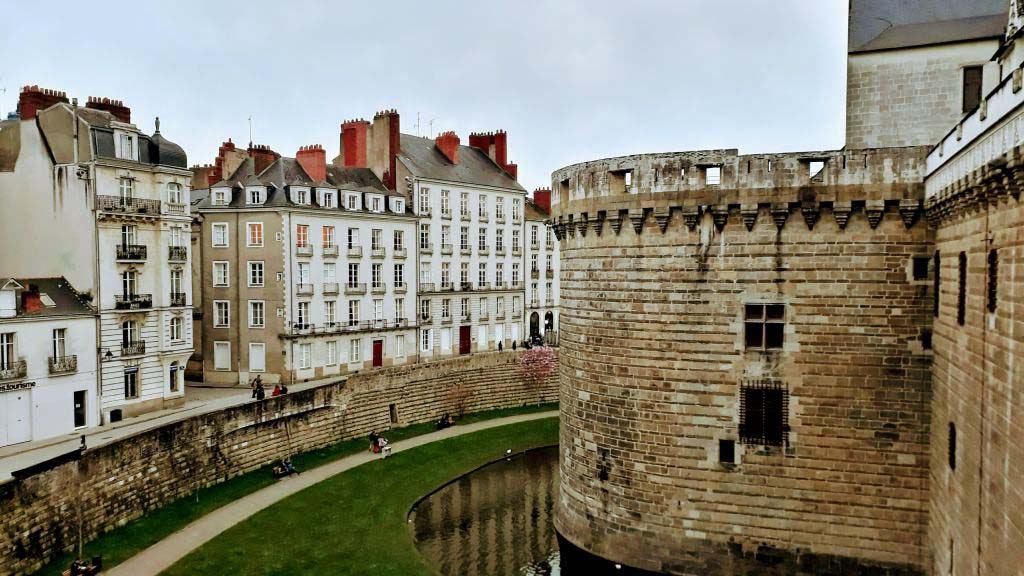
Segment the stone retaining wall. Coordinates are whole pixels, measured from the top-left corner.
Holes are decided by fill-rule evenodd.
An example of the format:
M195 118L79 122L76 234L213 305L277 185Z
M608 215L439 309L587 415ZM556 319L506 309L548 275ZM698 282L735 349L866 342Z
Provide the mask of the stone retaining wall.
M31 572L59 553L73 548L77 541L77 510L81 509L82 531L86 541L186 495L289 455L323 447L341 440L368 435L369 431L435 420L445 412L458 413L460 402L468 412L557 401L557 375L537 383L524 379L517 360L522 353L506 352L481 354L351 375L347 382L329 384L189 418L84 452L81 458L61 464L27 477L0 485L0 574L23 574Z

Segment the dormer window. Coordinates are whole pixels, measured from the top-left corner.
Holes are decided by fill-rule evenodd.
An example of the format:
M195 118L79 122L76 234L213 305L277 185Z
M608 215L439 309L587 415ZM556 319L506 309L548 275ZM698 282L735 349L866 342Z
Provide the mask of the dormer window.
M295 203L301 205L306 205L310 204L309 194L309 190L304 188L295 188L293 194L293 198Z
M404 203L402 199L398 198L391 198L391 209L393 213L399 214L404 213Z
M383 199L379 196L370 196L370 210L374 212L383 212Z
M252 187L247 189L247 203L251 205L260 205L266 202L266 189L262 187Z
M336 208L336 201L335 192L332 190L326 190L322 192L321 203L322 207L327 208Z
M167 184L167 200L169 204L183 204L182 195L182 189L180 184L173 182Z
M349 210L360 210L360 200L358 194L346 194L346 208Z
M218 188L213 190L212 201L213 206L224 206L228 205L229 201L229 188Z
M135 136L131 134L126 134L120 134L119 143L119 148L117 158L135 161L137 159L135 141Z

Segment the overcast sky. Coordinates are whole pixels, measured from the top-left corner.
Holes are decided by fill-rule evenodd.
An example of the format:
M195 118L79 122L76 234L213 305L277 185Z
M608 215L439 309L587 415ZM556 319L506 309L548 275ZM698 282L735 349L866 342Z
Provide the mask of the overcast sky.
M290 0L286 2L141 1L85 3L74 1L6 3L0 39L0 109L5 113L14 109L20 85L31 84L67 91L70 97L104 96L123 100L132 110L133 122L151 133L154 115L161 118L162 134L185 147L191 164L212 162L219 143L229 137L244 145L248 140L248 117L253 117L254 140L290 157L303 144L323 143L330 159L338 153L338 123L353 117L371 118L377 109L398 108L404 133L422 133L455 130L467 144L469 132L505 129L509 134L509 157L519 164L520 181L528 190L550 184L551 171L574 162L633 153L738 147L742 153L839 148L844 139L846 0L622 0L317 2Z

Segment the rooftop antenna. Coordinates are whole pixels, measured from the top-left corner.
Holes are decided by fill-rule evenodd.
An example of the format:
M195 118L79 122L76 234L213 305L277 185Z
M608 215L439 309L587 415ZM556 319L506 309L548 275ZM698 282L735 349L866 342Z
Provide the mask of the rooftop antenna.
M416 134L419 138L421 136L420 127L421 127L420 122L420 114L421 113L417 112L417 117L415 125L416 133Z
M248 118L249 132L249 146L251 149L253 140L252 135L252 119L251 114Z
M432 118L429 122L430 134L430 138L434 138L433 131L433 125L436 118Z

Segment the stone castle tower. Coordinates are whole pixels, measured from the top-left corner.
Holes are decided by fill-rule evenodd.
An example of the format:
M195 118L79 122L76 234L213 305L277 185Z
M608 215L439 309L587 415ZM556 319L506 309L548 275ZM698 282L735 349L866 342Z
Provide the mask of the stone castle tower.
M1018 319L1024 317L1024 248L1019 248L1024 212L1018 201L1024 119L1017 121L1024 47L1015 49L1016 33L1005 36L1006 2L1000 15L974 14L995 3L937 2L926 15L907 7L885 15L893 27L864 34L873 11L892 9L892 3L853 0L851 14L850 74L848 147L842 151L747 155L728 150L628 156L573 165L553 172L552 224L562 244L561 377L561 491L556 524L568 562L671 574L734 574L773 565L783 573L799 569L813 573L1013 574L1024 558L1024 470L1023 332ZM886 92L927 80L909 97ZM921 99L904 108L886 106L886 99ZM929 101L956 101L929 109Z

